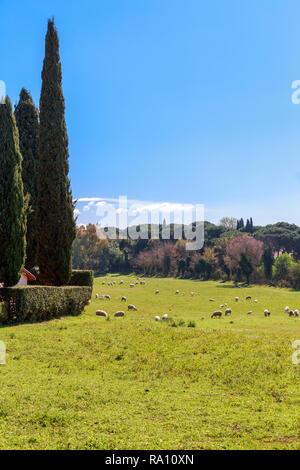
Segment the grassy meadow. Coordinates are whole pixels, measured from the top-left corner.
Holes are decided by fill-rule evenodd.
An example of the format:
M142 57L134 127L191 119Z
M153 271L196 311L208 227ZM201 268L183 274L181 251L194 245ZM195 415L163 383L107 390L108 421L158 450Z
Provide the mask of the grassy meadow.
M283 311L285 306L300 309L300 294L289 290L259 286L244 288L233 288L231 283L205 282L187 280L148 278L145 286L128 287L136 276L107 275L96 279L92 302L80 317L67 317L43 323L0 327L0 339L7 344L7 365L0 365L0 449L300 449L300 365L292 365L292 342L300 339L300 318L289 318ZM211 319L210 314L225 302L233 310L231 317ZM154 322L154 316L168 313L175 322ZM109 320L95 316L96 309L103 309L111 315ZM95 299L95 293L111 295L111 301ZM113 319L113 314L118 310L125 310L125 317ZM139 311L127 312L128 303L134 303ZM265 318L263 312L265 308L271 310L271 318ZM102 285L103 281L117 281L115 286ZM120 302L123 295L127 296L127 302ZM245 300L246 295L252 295L252 300ZM237 296L241 299L237 304L233 299ZM125 285L118 285L121 278ZM250 309L254 315L246 315ZM161 293L154 295L157 288ZM177 288L181 293L174 295Z

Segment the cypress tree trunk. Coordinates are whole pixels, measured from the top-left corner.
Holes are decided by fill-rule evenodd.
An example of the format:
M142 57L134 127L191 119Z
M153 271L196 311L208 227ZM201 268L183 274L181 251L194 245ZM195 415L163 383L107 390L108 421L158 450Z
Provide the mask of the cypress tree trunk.
M39 122L39 117L38 110L35 106L29 92L23 88L21 91L18 105L15 108L15 117L19 132L20 150L23 158L22 165L22 176L24 188L24 194L29 194L30 212L27 219L26 254L25 267L29 270L37 264L37 227L38 219L37 214L38 210L37 191L38 167Z
M5 104L0 104L0 281L6 286L14 286L19 280L24 266L26 247L26 224L28 203L26 198L24 198L22 178L21 174L22 168L21 166L22 158L19 147L19 137L15 119L13 114L10 100L6 97Z
M40 119L39 136L40 140L39 155L39 170L38 193L39 215L38 240L38 263L40 271L39 279L42 284L55 285L63 285L69 282L71 275L72 246L76 235L73 210L74 210L68 174L69 169L68 160L68 139L65 120L65 107L62 86L61 64L59 54L59 42L54 20L49 20L45 46L45 56L42 74L42 87L40 101Z

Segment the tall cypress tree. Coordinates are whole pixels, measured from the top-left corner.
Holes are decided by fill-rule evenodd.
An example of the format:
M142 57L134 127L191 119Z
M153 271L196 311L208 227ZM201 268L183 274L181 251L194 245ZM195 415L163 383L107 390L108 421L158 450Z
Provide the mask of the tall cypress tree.
M22 169L21 165L22 159L19 146L19 138L18 131L10 100L7 96L4 104L0 104L0 281L6 286L12 286L18 283L24 266L26 247L26 224L28 203L27 198L24 198L22 178L21 173Z
M26 256L25 265L28 270L34 267L37 261L37 227L38 219L37 214L38 210L37 191L38 167L39 122L39 117L38 110L35 106L29 92L23 88L20 93L19 103L15 108L15 117L19 132L20 150L23 158L22 165L22 175L24 190L24 194L29 194L30 212L27 219L26 252Z
M63 285L69 282L71 275L72 246L76 235L72 197L68 175L69 170L68 157L68 139L65 120L65 106L62 88L62 78L58 36L53 19L48 21L48 30L46 35L45 52L42 74L42 87L40 101L40 117L39 136L40 140L39 155L39 170L38 193L39 215L38 240L38 263L40 272L39 279L42 284L55 285Z

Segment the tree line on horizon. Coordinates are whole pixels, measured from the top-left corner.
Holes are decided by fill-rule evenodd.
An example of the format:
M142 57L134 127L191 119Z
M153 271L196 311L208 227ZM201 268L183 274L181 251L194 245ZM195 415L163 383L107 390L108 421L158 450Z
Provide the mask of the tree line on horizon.
M76 232L72 194L68 177L69 167L68 138L65 120L65 106L62 88L62 77L58 35L53 19L48 21L48 27L45 42L45 54L42 72L42 86L38 111L33 101L29 91L22 87L19 100L13 112L9 97L5 98L5 103L0 105L0 280L5 286L13 286L18 282L24 266L29 270L37 266L39 270L39 283L45 285L67 285L71 277L72 261L72 247Z
M92 224L77 227L77 234L74 244L73 269L92 269L99 273L112 272L133 272L149 275L174 276L207 280L228 280L274 284L282 286L291 286L295 288L300 288L300 229L297 225L281 222L264 226L254 226L251 217L248 224L238 225L236 219L228 218L223 218L218 225L204 221L204 245L202 249L197 251L186 251L185 246L187 240L174 238L174 224L170 224L170 240L162 239L163 224L158 225L159 239L151 239L151 225L146 224L138 228L144 236L148 233L149 237L133 240L129 237L112 240L98 238L96 226ZM125 233L123 229L122 238Z

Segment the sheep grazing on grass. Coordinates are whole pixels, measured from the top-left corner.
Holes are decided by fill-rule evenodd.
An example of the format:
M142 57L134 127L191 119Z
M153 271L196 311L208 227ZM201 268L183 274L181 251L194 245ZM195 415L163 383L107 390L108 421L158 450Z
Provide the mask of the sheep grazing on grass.
M296 309L294 312L294 316L297 317L299 317L299 311Z
M253 301L256 303L258 303L258 300L256 299Z
M126 314L122 311L117 311L114 315L114 317L124 317L125 315Z
M250 300L251 298L250 294L249 296L246 297L246 300Z
M95 296L96 300L99 296L99 294L96 294Z
M216 311L212 313L211 318L221 318L222 315L222 311Z
M230 308L227 308L225 311L225 316L231 315L232 311Z
M224 305L220 305L219 308L222 309L224 308Z
M159 316L155 316L155 321L160 321L160 317Z
M293 317L294 315L294 311L292 310L291 309L288 313L290 317Z
M247 312L247 315L252 315L253 313L254 312L251 311Z
M124 281L121 280L119 283L120 285L124 284Z
M140 281L140 285L145 285L145 281Z
M105 285L105 282L103 280L102 285Z
M191 292L191 296L194 296L195 294L195 292Z
M235 300L237 303L239 301L239 297L236 297Z
M133 304L129 304L128 306L128 310L137 311L138 310Z
M111 299L110 295L104 295L103 298L108 300L112 300Z
M91 300L90 301L89 299L88 304L91 304Z
M159 294L159 290L157 290L156 289L155 294Z
M128 299L124 296L122 296L121 301L126 301Z
M175 294L179 294L179 290L176 290Z
M216 300L214 299L210 299L210 302L214 302Z
M271 314L268 309L265 309L264 312L264 316L266 317L270 317Z
M135 284L130 284L130 288L136 287L135 286Z
M168 314L164 314L162 317L162 320L168 320L169 319L169 315Z
M102 310L97 310L96 312L96 316L102 317L106 317L107 319L108 315L107 312L106 312Z
M285 309L284 309L286 313L289 313L290 312L290 308L287 306L286 305Z

